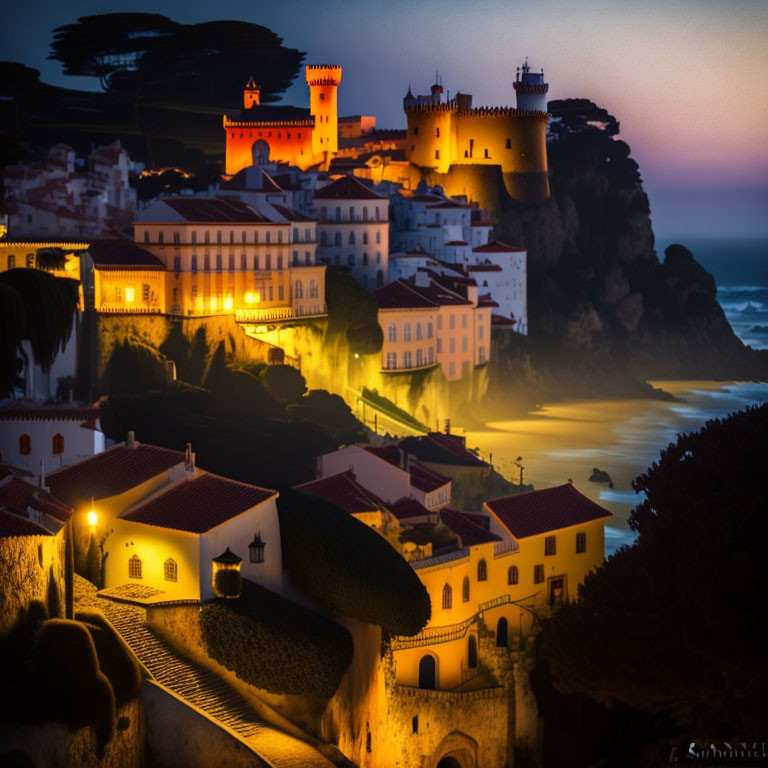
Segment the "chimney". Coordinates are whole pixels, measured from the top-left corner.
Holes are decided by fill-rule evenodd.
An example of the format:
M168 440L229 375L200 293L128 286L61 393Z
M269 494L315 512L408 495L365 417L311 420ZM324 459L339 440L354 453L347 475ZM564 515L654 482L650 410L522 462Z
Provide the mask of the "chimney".
M444 432L447 436L451 434L451 425L450 418L446 418L444 422Z
M187 472L194 473L195 467L195 454L191 448L191 443L188 442L186 445L185 456L185 468Z
M135 434L133 430L127 432L125 444L126 449L132 450L136 447L135 442Z

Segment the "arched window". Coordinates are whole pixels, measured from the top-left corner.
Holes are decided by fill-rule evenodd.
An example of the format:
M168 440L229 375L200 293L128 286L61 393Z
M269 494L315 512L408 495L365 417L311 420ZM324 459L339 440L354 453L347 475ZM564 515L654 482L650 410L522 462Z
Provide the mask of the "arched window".
M396 324L394 322L390 322L388 328L388 340L391 342L397 342Z
M404 331L403 340L406 341L410 341L411 339L411 327L410 323L405 323L404 327Z
M64 450L64 439L63 435L57 433L53 438L52 443L52 451L54 455L63 454Z
M31 438L27 433L21 435L19 439L19 455L29 455L31 452Z
M442 599L442 608L446 610L451 609L452 605L452 590L449 584L446 583L443 588Z
M295 283L294 294L295 298L299 299L303 299L303 285L301 280L296 280Z
M477 576L477 581L487 581L487 567L485 559L481 559L478 563Z
M140 579L142 578L142 561L137 555L133 555L129 560L128 565L128 572L129 578Z
M468 642L468 668L476 668L478 664L478 656L477 641L474 635L469 635Z
M170 558L165 561L164 566L164 576L165 580L170 581L177 582L178 567L176 561Z
M519 575L517 566L514 565L509 567L508 572L508 585L517 585L519 581Z
M462 598L463 602L468 602L470 598L470 580L466 575L463 580L462 587Z
M435 658L431 655L424 655L419 662L419 688L431 690L436 690L436 665Z
M498 622L496 633L496 647L507 647L508 643L508 623L506 617L501 617Z
M422 327L421 323L417 323L416 328L416 339L418 340L422 340L423 338L423 334Z
M9 254L7 257L7 269L11 269L15 268L16 264L16 258L14 254Z

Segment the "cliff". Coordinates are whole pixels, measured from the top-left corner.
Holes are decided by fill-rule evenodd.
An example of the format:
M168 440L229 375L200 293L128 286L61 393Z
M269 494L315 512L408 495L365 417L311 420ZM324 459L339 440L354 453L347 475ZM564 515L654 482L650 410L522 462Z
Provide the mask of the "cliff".
M565 395L646 395L652 389L644 382L654 379L768 379L768 354L746 347L735 335L715 297L715 281L684 246L670 246L661 261L654 248L650 206L636 162L631 158L629 145L615 138L619 126L613 117L586 100L550 102L550 110L557 118L558 139L548 146L552 198L538 204L519 203L500 193L500 179L483 178L480 188L498 200L496 238L528 247L529 340L507 339L502 331L495 332L498 351L492 363L490 387L493 401L508 392L512 365L517 371L514 385L520 398L532 400Z

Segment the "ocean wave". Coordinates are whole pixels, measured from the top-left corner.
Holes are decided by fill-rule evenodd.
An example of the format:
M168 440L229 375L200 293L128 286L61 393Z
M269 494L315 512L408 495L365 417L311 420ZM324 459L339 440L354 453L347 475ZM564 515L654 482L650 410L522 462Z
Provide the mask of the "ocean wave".
M750 293L764 291L768 292L768 286L744 285L717 285L717 293Z
M721 302L721 306L726 313L730 312L747 313L762 313L768 311L768 304L758 301L749 300L747 301L735 301Z

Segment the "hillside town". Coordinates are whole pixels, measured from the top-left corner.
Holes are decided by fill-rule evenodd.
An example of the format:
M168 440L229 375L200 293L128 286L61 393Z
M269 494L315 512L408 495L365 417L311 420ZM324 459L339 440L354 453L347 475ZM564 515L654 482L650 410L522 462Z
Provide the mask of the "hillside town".
M463 405L484 394L489 364L506 339L528 335L526 248L493 235L499 211L477 200L472 173L492 165L514 201L547 199L547 83L525 61L514 83L516 107L473 107L469 93L448 98L438 80L427 95L405 95L406 131L379 131L374 116L336 114L342 67L306 66L310 109L261 105L258 81L244 73L243 104L223 117L224 172L213 187L137 200L136 185L148 172L117 143L95 148L84 158L63 143L52 146L43 160L6 167L0 272L39 271L76 286L76 310L53 359L43 359L33 338L21 341L7 397L0 405L0 623L6 634L44 607L39 642L77 644L61 620L78 620L95 639L96 668L74 686L84 701L109 688L116 727L88 714L73 724L86 730L59 740L51 764L70 764L72 750L93 748L108 765L129 766L145 746L157 765L488 767L522 764L540 749L541 718L529 678L540 621L576 598L583 581L604 562L607 512L572 482L537 488L500 475L486 449L469 445L460 428ZM126 388L134 375L150 390L176 385L195 390L170 342L173 333L189 347L215 341L242 375L255 363L276 408L301 408L302 399L327 390L357 431L330 450L317 450L310 473L264 487L210 469L214 453L200 455L190 433L175 435L173 445L153 443L118 398L141 395ZM352 319L344 335L332 337L330 328L365 305L376 314L372 342L358 343ZM293 402L269 376L307 383ZM26 749L27 732L5 730L3 743ZM387 588L395 607L379 608ZM212 382L215 351L204 365ZM118 369L119 352L136 354ZM359 594L359 608L339 594Z

